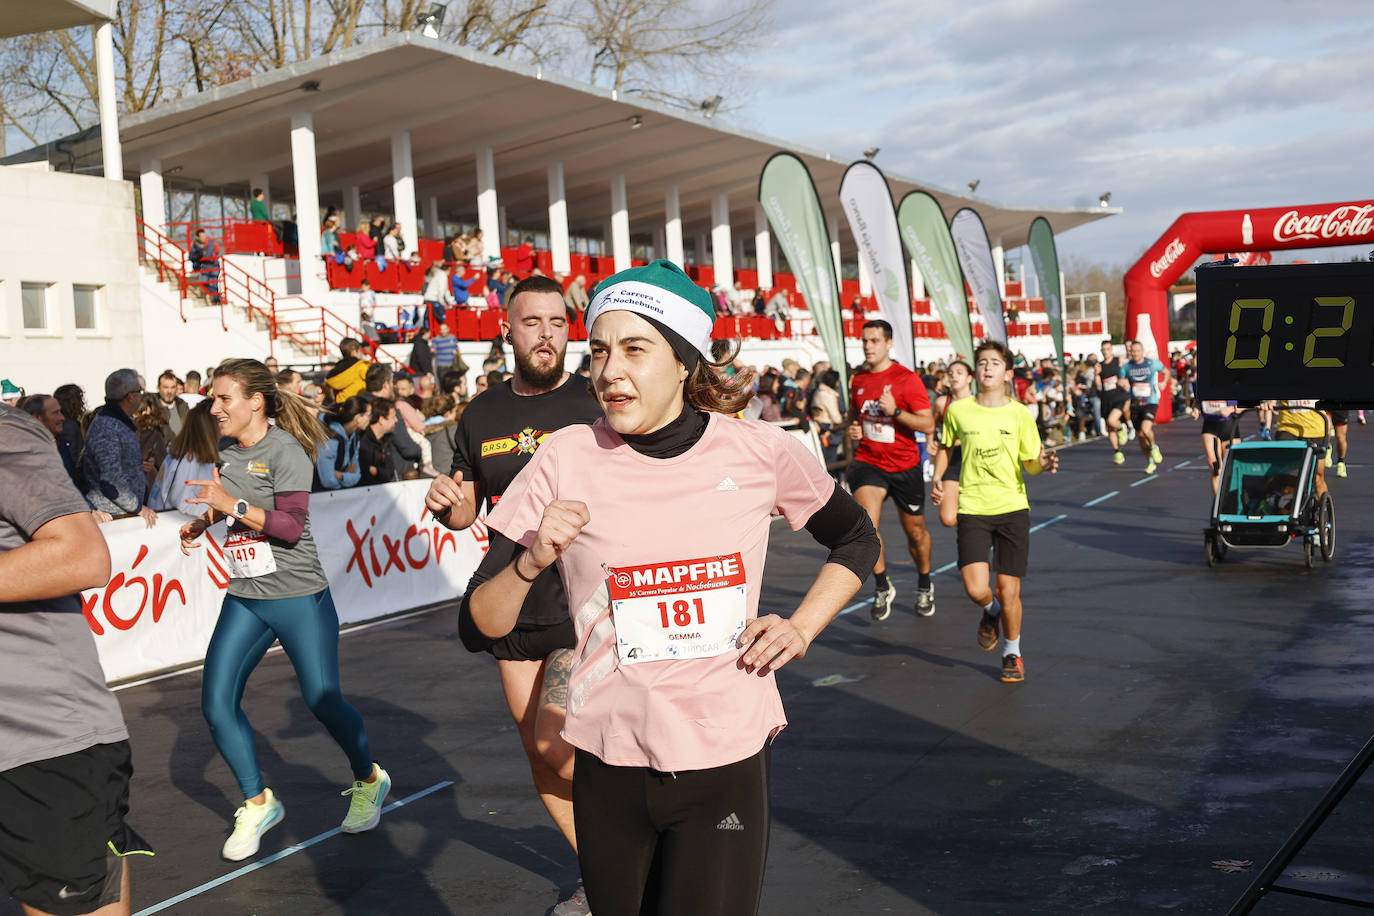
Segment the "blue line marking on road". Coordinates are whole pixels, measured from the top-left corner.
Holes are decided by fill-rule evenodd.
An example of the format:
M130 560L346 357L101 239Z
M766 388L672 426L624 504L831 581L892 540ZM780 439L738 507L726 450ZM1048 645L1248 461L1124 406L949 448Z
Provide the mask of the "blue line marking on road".
M1153 474L1149 476L1136 481L1130 484L1131 487L1136 487L1158 478L1158 474Z
M1115 490L1096 498L1084 504L1084 508L1094 506L1111 498L1119 494L1119 491Z
M870 607L872 603L872 599L867 599L853 604L845 608L838 612L837 617L846 615L862 608ZM953 569L957 566L957 561L953 561L931 572L932 576L941 574Z
M1061 513L1053 518L1034 526L1029 529L1029 533L1034 533L1069 516L1065 513Z
M341 827L326 832L286 848L259 861L243 867L155 905L139 911L135 916L149 916L271 864L342 833ZM454 781L448 780L436 784L430 787L384 807L382 811L386 813L452 785Z
M1191 464L1191 460L1185 460L1172 467L1170 470L1175 470L1180 469L1186 467Z

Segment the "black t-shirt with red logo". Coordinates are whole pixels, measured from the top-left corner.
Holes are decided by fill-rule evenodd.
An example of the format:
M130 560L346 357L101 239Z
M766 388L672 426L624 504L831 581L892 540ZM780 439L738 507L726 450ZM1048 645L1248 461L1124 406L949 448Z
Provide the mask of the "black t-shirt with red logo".
M915 433L899 425L881 408L879 401L884 392L891 392L899 409L907 414L930 409L929 396L920 376L895 361L882 372L857 373L850 382L851 405L863 429L863 438L856 444L855 459L889 472L905 471L918 466L921 459Z

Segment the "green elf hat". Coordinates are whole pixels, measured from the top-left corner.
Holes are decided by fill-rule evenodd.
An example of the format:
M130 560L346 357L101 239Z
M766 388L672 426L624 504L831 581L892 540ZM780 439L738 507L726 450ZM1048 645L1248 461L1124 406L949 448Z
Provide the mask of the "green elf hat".
M694 283L676 263L660 259L643 266L621 271L603 280L595 289L585 315L586 326L590 329L602 313L617 310L630 311L646 319L665 336L680 361L690 370L700 358L711 361L711 334L715 319L715 310L709 293Z

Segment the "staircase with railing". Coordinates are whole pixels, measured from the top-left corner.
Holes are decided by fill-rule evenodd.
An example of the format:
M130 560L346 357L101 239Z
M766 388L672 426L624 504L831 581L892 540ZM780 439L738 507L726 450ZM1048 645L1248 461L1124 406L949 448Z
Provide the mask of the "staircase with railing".
M186 307L188 301L219 308L221 329L228 331L230 318L237 315L267 332L273 356L279 346L290 349L291 355L283 354L278 358L287 363L324 363L338 351L339 342L347 337L366 341L361 331L324 306L314 305L298 295L278 295L270 286L215 251L211 257L193 262L188 252L155 228L139 220L139 247L141 263L178 292L181 321L187 322ZM375 343L370 346L372 360L386 362L397 368L407 366L407 361L385 347Z

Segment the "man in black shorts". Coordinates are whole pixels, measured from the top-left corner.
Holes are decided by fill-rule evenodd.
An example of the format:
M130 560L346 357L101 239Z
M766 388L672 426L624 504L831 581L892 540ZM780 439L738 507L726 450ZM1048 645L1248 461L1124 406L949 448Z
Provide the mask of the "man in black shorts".
M877 530L884 501L889 497L895 503L911 557L917 566L918 582L915 611L920 616L932 616L936 605L931 575L931 538L924 521L925 484L920 450L915 440L916 431L930 436L934 431L934 421L927 391L919 375L891 359L893 330L887 321L873 320L863 325L862 338L867 370L855 374L850 383L851 405L848 418L850 438L856 443L854 456L846 475L854 499L866 510ZM896 591L887 574L885 544L874 570L876 586L871 615L875 621L889 616Z
M1101 345L1102 361L1098 374L1098 382L1100 386L1101 410L1106 426L1107 440L1114 451L1113 463L1120 465L1126 461L1121 450L1128 438L1123 422L1124 413L1130 401L1119 358L1115 356L1111 340L1104 340Z
M1329 415L1333 425L1335 442L1335 461L1336 477L1341 478L1347 478L1346 458L1348 445L1348 436L1349 410L1330 410ZM1332 465L1331 451L1328 447L1325 453L1325 463L1328 468Z
M518 283L510 293L506 339L514 351L515 371L511 380L493 384L467 407L457 427L452 475L436 477L426 498L427 507L441 523L454 530L470 527L483 503L494 507L549 433L566 426L592 422L603 414L584 380L563 370L569 333L560 284L544 276L532 276ZM575 635L562 583L555 567L541 573L523 604L516 627L509 635L494 641L485 637L466 616L460 617L460 636L469 651L489 651L497 660L503 688L542 801L575 852L577 848L571 798L573 750L561 736ZM587 912L581 888L554 909L555 916L572 916Z
M124 822L132 767L127 733L117 701L105 685L94 641L81 609L79 590L104 586L109 578L110 556L86 502L64 470L52 436L34 417L0 404L0 884L31 913L125 915L131 912L129 871L123 857L151 851Z

